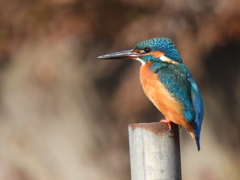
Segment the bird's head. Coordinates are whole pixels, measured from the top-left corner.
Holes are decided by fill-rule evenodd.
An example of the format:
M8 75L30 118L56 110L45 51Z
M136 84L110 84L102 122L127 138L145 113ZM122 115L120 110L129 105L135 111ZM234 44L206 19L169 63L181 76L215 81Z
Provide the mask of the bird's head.
M137 44L133 49L124 51L116 52L99 56L98 58L107 59L135 59L140 61L143 65L148 62L150 61L162 63L178 64L182 63L182 61L179 53L171 39L165 38L152 38L154 39L149 39L144 41Z

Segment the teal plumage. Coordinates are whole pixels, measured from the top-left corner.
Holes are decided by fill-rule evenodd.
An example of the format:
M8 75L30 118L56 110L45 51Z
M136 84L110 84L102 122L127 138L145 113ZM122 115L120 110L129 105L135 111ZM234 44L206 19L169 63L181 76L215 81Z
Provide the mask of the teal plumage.
M165 56L166 56L171 59L177 62L182 63L182 60L179 53L171 39L165 38L152 38L154 39L149 39L142 42L136 45L133 49L143 49L147 47L151 49L153 51L160 51L164 52ZM154 60L153 57L150 57L146 56L142 58L146 60L144 61ZM156 59L154 59L158 62L160 62L158 58Z
M163 114L167 118L162 122L167 122L170 126L169 122L171 121L184 127L188 130L196 142L198 150L200 150L200 134L204 111L202 98L199 90L190 72L183 63L180 55L173 42L167 38L154 38L142 42L138 44L131 50L118 52L100 56L97 58L112 59L116 58L125 59L134 59L139 60L142 64L140 71L140 78L145 93L153 103ZM164 98L164 102L160 100Z
M174 94L175 97L177 101L181 102L184 106L184 108L183 113L186 120L188 122L194 127L194 132L198 149L199 150L200 150L200 146L199 142L201 127L204 111L202 99L201 95L198 89L196 84L193 79L192 76L187 68L184 64L177 65L169 64L168 66L164 67L160 65L154 65L150 68L155 70L153 71L160 76L159 77L159 78L161 82L165 84L166 87L170 93Z

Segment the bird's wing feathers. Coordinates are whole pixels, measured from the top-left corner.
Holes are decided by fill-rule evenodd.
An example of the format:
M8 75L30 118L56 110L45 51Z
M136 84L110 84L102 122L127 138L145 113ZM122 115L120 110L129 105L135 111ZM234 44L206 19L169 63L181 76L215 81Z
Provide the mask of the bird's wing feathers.
M201 125L202 123L204 111L203 102L201 95L196 84L190 74L190 78L188 80L191 84L191 97L195 114L194 123L195 121L196 126L195 133L194 131L195 135L196 136L200 136Z
M189 76L188 80L191 84L191 97L194 110L195 114L194 122L195 122L194 134L196 139L196 143L198 148L198 152L200 149L200 134L201 128L204 112L203 101L200 93L196 84L191 76L190 72L189 71Z
M199 132L197 134L201 133L200 132L202 122L204 111L203 103L201 95L197 86L194 80L193 79L192 75L191 75L189 70L188 70L185 65L185 71L187 75L187 80L189 84L190 82L191 92L191 97L192 105L194 112L195 116L194 117L194 121L196 126L196 130ZM196 133L195 134L196 136Z
M163 68L157 70L156 72L159 76L160 80L164 83L169 92L171 92L176 98L176 99L184 105L183 113L185 117L187 122L188 122L193 125L191 126L196 126L196 128L199 132L201 126L203 114L203 105L201 96L196 84L193 79L189 71L184 64L179 64L181 65L169 65L168 68Z

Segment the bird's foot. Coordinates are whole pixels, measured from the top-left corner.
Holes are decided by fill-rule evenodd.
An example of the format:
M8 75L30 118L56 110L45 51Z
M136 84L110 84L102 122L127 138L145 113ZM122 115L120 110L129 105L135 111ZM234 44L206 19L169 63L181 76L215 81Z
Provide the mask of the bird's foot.
M179 129L182 129L182 127L183 126L179 125Z
M162 122L167 123L167 124L169 128L168 132L169 131L171 130L171 120L166 119L162 119L162 120L159 121Z

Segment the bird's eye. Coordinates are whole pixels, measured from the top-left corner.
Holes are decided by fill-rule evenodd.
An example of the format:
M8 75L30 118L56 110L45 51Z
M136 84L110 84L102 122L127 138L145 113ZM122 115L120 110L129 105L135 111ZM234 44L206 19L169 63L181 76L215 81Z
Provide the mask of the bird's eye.
M144 51L147 53L148 53L152 50L148 47L147 47L143 49L145 50Z
M140 54L144 54L148 53L152 51L152 49L148 47L145 48L141 50L139 50L139 52Z

